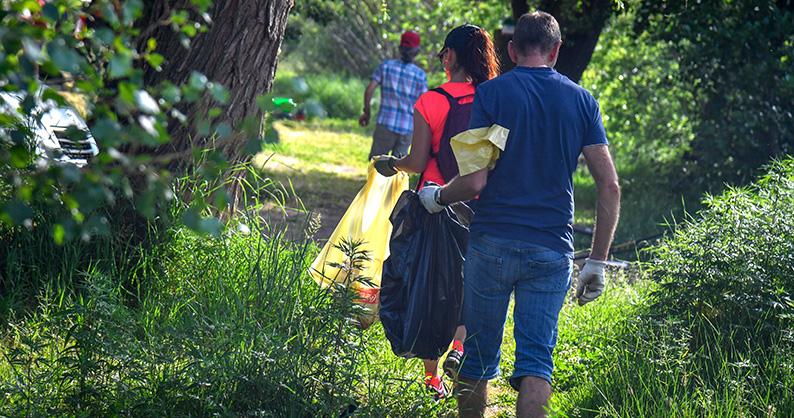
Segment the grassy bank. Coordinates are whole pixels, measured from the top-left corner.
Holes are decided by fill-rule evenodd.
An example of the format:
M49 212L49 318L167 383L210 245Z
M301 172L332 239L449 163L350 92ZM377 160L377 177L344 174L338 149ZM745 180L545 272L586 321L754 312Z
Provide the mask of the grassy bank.
M305 272L316 251L320 225L307 221L304 209L322 212L321 222L332 227L363 181L369 139L365 130L339 125L283 125L282 141L259 156L268 177L285 183L303 198L285 201L297 220L290 226L299 238L286 239L282 221L267 223L274 211L288 212L270 199L256 202L232 219L220 237L202 236L179 225L181 208L174 208L172 223L151 224L144 243L135 243L119 234L85 243L75 240L60 247L45 240L46 218L41 218L33 230L2 230L2 342L0 361L0 416L339 416L345 411L357 416L455 416L455 400L433 403L420 384L421 362L393 357L380 324L362 332L350 322L357 312L345 294L340 297L318 288ZM599 300L581 308L568 299L561 312L552 408L557 417L683 417L794 416L794 340L792 318L794 231L794 162L779 164L754 186L707 200L707 211L677 226L679 231L649 255L653 261L634 271L610 271L607 290ZM514 355L510 317L503 345L502 376L495 378L488 416L512 417L516 394L508 386Z

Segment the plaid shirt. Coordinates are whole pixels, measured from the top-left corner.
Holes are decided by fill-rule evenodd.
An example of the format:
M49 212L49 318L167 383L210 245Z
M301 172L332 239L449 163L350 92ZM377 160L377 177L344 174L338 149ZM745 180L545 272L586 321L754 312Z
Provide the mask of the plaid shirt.
M398 134L407 135L411 133L413 128L413 107L419 96L427 90L427 79L424 71L412 63L406 64L399 60L387 60L379 66L372 76L372 80L376 81L381 86L381 100L377 123Z

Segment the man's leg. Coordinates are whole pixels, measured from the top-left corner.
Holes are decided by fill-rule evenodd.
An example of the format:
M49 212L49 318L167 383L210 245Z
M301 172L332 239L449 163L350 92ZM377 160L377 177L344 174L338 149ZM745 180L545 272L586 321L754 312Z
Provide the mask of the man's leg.
M498 375L499 371L500 350L508 306L513 288L511 279L513 275L509 265L503 260L503 256L509 249L494 245L480 236L471 236L464 266L464 295L463 320L468 336L465 341L464 359L459 372L461 385L456 389L458 397L460 416L465 417L483 417L487 401L487 382Z
M519 418L541 418L546 417L546 408L551 395L551 385L544 379L532 376L526 376L520 379L520 385L519 394L516 407L516 416Z
M408 155L410 146L412 142L412 135L399 135L392 150L392 155L398 158L401 158Z
M516 414L518 418L537 418L546 417L546 410L551 393L551 376L553 368L552 354L556 344L558 315L570 285L571 259L564 254L540 247L529 247L519 249L523 254L523 260L521 279L516 283L514 317L515 322L514 333L516 344L516 354L515 371L509 383L519 392Z
M387 155L394 147L397 141L398 135L390 131L382 125L377 124L373 135L373 140L369 156L370 161L374 156L381 155Z
M456 397L458 402L459 418L482 418L486 409L488 393L487 394L488 380L476 380L460 379L456 388Z

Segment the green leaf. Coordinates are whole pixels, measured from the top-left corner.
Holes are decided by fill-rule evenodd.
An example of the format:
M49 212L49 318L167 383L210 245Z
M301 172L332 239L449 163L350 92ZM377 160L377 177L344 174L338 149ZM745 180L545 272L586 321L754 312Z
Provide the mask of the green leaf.
M34 213L32 209L25 203L17 199L13 199L3 206L3 213L5 217L15 224L20 225L33 217Z
M70 46L66 42L63 38L57 38L47 45L47 51L52 62L62 71L70 73L77 73L85 62L81 56Z
M212 83L209 88L211 94L215 100L222 104L226 104L229 99L229 93L225 87L221 85L216 83Z
M193 36L194 38L197 33L197 28L192 25L186 25L182 26L182 32L186 34L187 36L192 38Z
M195 89L200 90L204 89L208 82L207 77L203 74L197 71L193 71L190 76L188 84L191 88Z
M194 207L190 207L182 213L182 221L185 226L193 230L198 230L201 217L198 209Z
M210 131L210 125L209 121L205 120L201 120L197 122L197 133L201 136L205 136L209 135Z
M167 85L162 89L161 94L163 98L169 102L174 103L178 103L181 99L181 92L179 88L171 83L167 83Z
M207 10L212 4L212 0L191 0L192 4L197 6L200 10Z
M198 231L215 237L219 237L223 229L224 225L220 220L214 217L208 217L200 220L198 227Z
M65 229L63 225L59 223L54 225L53 228L52 234L54 242L58 245L63 245L65 236Z
M141 0L126 0L121 2L122 6L122 12L124 24L129 26L140 16L143 9L143 4Z
M134 105L135 101L135 93L137 89L135 85L127 82L120 82L118 86L119 92L119 96L126 104L130 105Z
M145 58L148 64L152 67L156 69L160 67L164 61L164 57L161 55L157 53L151 53L145 55Z
M264 142L260 139L255 137L250 139L245 143L244 148L244 152L250 155L254 155L262 151L264 147Z
M261 95L256 98L256 102L259 108L264 112L270 112L274 110L275 106L272 99L274 98L269 94L264 94L266 95Z
M43 7L41 12L43 16L52 22L56 22L59 18L59 13L58 8L54 5L48 1Z
M264 138L264 142L267 143L278 143L280 139L278 132L275 128L271 127L265 131Z
M24 145L20 144L13 146L10 150L11 164L16 168L24 168L28 166L32 160L32 156L30 151L28 147Z
M231 126L226 122L222 122L216 126L215 131L220 138L227 138L231 136L232 132Z
M126 77L130 75L133 68L132 57L127 54L117 54L111 58L109 65L109 74L112 79L116 79Z
M106 118L98 121L91 127L91 131L94 137L98 142L101 148L104 148L116 146L120 143L120 137L119 133L122 129L121 125L117 122Z

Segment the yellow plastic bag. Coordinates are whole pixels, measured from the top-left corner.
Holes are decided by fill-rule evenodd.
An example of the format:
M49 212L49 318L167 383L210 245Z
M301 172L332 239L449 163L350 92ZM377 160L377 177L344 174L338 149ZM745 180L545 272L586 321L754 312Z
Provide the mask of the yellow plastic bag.
M508 136L510 131L499 125L495 124L489 127L485 127L466 130L451 138L450 144L459 166L459 175L464 176L486 168L490 170L495 167L496 162L505 148Z
M388 178L377 173L373 165L369 165L367 182L354 199L325 245L310 267L309 272L313 278L320 286L327 287L336 284L350 286L357 294L357 301L365 310L365 314L357 319L361 328L367 328L378 319L379 292L383 263L389 255L388 245L392 230L392 226L389 220L392 211L400 195L408 188L409 178L407 174L400 172L396 175ZM366 251L371 260L361 262L360 269L350 269L351 265L355 263L338 247L344 241L361 243L358 251ZM365 277L370 284L355 280L356 277Z

